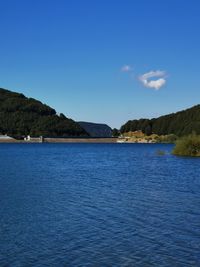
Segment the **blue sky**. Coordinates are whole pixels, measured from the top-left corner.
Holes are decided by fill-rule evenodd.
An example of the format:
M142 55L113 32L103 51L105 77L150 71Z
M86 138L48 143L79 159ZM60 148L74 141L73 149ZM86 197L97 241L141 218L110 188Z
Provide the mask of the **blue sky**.
M98 122L104 122L113 127L119 127L129 119L134 119L144 117L154 117L187 108L200 102L200 16L200 0L167 0L163 1L157 0L28 0L7 0L0 2L1 15L0 20L0 87L7 88L38 99L75 120Z

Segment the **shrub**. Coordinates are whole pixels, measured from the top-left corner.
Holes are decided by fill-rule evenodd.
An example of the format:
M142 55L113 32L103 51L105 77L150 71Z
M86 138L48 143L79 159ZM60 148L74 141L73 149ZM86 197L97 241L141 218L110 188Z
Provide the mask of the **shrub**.
M166 154L165 151L159 150L157 150L156 153L158 156L164 156Z
M168 134L170 135L162 135L157 137L156 140L158 143L175 143L176 139L177 141L177 136L173 134Z
M193 133L193 134L183 137L176 142L176 145L172 153L175 155L184 156L196 156L200 157L200 135L197 135Z

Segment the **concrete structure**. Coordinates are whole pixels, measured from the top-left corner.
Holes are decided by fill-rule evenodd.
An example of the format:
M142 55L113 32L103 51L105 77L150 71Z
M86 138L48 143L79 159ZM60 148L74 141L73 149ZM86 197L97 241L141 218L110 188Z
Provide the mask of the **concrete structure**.
M7 135L4 135L0 134L0 139L2 140L3 139L8 140L12 140L13 138Z

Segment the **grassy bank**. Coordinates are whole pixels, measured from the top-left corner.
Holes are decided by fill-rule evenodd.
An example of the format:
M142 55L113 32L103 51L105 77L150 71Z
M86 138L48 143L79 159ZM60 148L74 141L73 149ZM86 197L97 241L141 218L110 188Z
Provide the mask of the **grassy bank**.
M173 134L165 135L160 135L160 136L156 134L147 135L145 134L141 131L136 131L134 132L128 132L121 135L122 136L120 137L125 139L125 142L142 143L175 143L178 138L177 136Z

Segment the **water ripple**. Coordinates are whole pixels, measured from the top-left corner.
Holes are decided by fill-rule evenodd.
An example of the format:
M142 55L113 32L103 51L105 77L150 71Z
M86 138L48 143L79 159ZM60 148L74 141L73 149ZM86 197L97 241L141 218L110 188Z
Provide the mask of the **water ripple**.
M189 158L179 158L169 154L173 145L111 144L46 144L18 145L2 144L0 157L0 267L22 267L33 266L60 267L64 266L75 267L119 266L124 267L175 266L179 267L200 266L200 176L199 172L200 160ZM155 155L158 149L164 150L168 153L162 157Z

